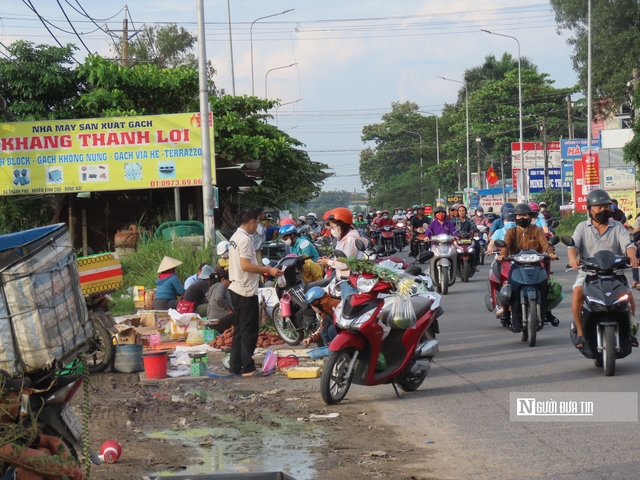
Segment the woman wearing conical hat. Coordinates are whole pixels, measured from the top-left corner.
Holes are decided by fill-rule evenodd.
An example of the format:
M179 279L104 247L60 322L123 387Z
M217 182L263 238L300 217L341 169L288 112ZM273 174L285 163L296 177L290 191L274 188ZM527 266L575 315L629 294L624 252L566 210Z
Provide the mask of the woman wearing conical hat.
M156 281L156 292L153 300L152 307L155 310L167 310L171 308L175 309L179 301L177 297L184 293L184 289L176 273L176 269L182 262L165 255L157 271L159 275Z

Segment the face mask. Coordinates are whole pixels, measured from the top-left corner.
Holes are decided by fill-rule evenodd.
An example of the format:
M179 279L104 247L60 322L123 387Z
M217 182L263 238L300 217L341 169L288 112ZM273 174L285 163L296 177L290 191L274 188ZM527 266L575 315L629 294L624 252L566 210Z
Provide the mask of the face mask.
M308 225L313 225L315 223L313 219L307 219L306 221Z
M289 238L284 240L285 245L290 246L292 245L292 240Z
M476 211L476 215L479 217L481 217L483 213L478 211L477 213Z
M514 228L516 225L516 223L512 221L509 221L504 223L505 229L507 229Z
M445 217L445 214L443 213L438 213L437 215L436 213L436 217L439 221L443 221Z
M412 213L412 211L407 211L407 215L411 215Z
M388 219L390 217L388 215L384 215L383 217L384 219Z
M540 211L543 212L546 210L546 207L542 206L544 207L540 207Z
M610 208L612 209L610 210L616 210L618 208L617 205L612 204Z
M522 218L516 220L517 225L523 228L524 228L528 227L531 223L531 222L529 218Z
M609 219L611 216L611 211L607 210L604 210L594 215L593 216L593 217L598 223L603 224L607 223Z
M229 253L230 252L226 251L221 255L222 258L227 259L229 257Z
M338 238L340 238L340 233L341 233L339 228L337 227L335 227L331 229L331 233L333 237Z
M398 210L398 215L402 215L403 213L403 212L401 209L399 212Z

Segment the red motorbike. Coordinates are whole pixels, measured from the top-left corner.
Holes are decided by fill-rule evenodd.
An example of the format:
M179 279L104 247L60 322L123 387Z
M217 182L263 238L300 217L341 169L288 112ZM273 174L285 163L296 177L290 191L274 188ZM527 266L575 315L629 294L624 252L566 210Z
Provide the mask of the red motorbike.
M496 314L501 305L498 296L501 288L507 284L509 273L511 266L510 262L506 261L499 262L495 261L491 266L488 277L488 283L489 293L485 295L485 302L487 309L491 312ZM503 326L507 326L505 323Z
M405 392L415 391L423 382L430 368L433 357L438 351L438 342L434 339L427 339L427 330L443 312L440 306L440 296L434 292L409 297L416 315L416 327L406 329L390 328L391 301L377 297L392 292L392 285L376 276L366 273L357 273L350 276L350 282L357 287L359 292L348 296L335 310L334 316L337 335L329 345L330 353L321 377L321 395L327 405L336 404L344 399L352 383L371 386L391 383L398 395L397 385ZM424 252L417 261L424 262L433 256L433 252ZM379 362L381 352L386 362ZM383 341L384 330L390 331Z
M395 254L394 241L394 227L391 225L386 225L380 228L380 240L379 244L384 247L385 256L389 256L393 253L391 253L392 249Z

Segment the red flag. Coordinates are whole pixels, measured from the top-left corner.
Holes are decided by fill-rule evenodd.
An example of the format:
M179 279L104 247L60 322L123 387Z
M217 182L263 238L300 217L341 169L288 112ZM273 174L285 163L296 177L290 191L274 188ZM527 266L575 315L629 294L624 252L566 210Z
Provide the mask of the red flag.
M486 177L487 183L491 186L498 182L499 178L495 171L494 171L493 167L490 166L487 171L486 173Z

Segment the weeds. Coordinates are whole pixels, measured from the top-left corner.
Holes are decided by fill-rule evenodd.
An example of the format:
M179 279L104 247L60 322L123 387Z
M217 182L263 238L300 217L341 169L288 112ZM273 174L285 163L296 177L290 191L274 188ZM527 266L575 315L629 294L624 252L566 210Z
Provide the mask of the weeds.
M555 230L557 236L569 235L569 236L573 235L575 229L578 224L583 221L587 220L587 214L575 214L575 213L570 216L559 220L559 225Z

